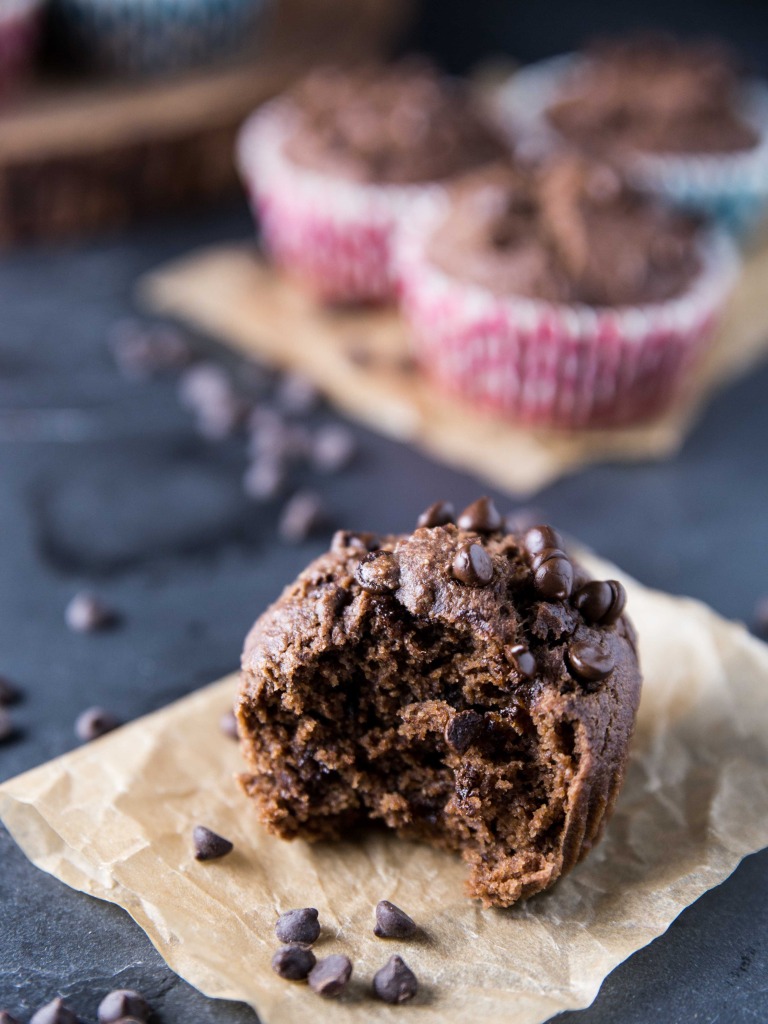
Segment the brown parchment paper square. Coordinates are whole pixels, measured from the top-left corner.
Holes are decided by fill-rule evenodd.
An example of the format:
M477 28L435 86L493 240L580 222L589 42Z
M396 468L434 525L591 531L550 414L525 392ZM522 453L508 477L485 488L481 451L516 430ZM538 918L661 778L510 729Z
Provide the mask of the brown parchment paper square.
M242 352L280 367L304 372L344 412L380 432L415 446L512 494L531 494L559 477L591 463L668 458L678 450L710 394L753 366L768 350L768 240L746 255L743 271L717 335L706 357L693 374L689 390L668 414L637 427L569 432L519 427L498 417L482 414L454 398L442 394L408 364L409 343L406 328L394 310L325 311L259 259L253 244L223 245L195 252L146 276L139 282L138 297L152 310L184 320Z
M5 784L0 789L0 817L33 863L72 886L124 907L146 932L172 968L207 994L248 1001L267 1024L389 1021L394 1011L367 996L372 974L397 949L422 979L422 993L405 1011L413 1024L538 1023L563 1010L589 1005L611 968L666 929L684 907L729 875L744 855L768 845L768 648L700 603L651 591L626 578L631 613L640 634L645 684L628 778L606 837L594 853L551 891L507 911L485 911L462 896L463 866L449 855L374 832L356 843L313 846L279 841L265 834L231 778L239 766L238 746L219 733L218 720L236 692L234 676ZM270 970L276 911L304 905L317 905L324 928L317 952L345 951L355 961L354 986L340 1003L319 1000L303 985L281 981ZM424 940L400 943L377 940L371 932L373 906L384 897L402 905L426 930ZM191 856L190 830L201 822L233 839L236 851L223 861L199 865ZM617 577L616 568L588 559L597 576Z

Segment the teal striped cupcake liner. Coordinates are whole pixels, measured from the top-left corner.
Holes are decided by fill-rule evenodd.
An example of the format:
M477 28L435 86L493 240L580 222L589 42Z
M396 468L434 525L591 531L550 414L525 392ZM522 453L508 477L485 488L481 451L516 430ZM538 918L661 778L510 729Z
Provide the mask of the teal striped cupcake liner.
M768 210L768 85L757 80L745 85L740 114L756 131L759 141L751 150L727 154L696 154L676 155L638 154L625 164L627 176L638 187L653 193L668 202L716 221L736 235L746 235L759 223ZM565 55L534 64L516 73L498 91L495 101L496 114L502 126L524 150L534 156L549 152L563 144L563 139L546 118L546 111L560 97L565 78L577 70L581 57Z
M243 49L253 40L262 20L268 0L50 0L50 40L52 48L61 60L76 67L110 74L137 75L165 74L198 67Z

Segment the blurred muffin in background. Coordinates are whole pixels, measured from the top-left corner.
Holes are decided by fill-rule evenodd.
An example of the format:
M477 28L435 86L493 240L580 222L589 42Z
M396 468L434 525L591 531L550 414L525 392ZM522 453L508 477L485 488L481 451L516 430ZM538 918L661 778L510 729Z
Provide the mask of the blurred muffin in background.
M115 75L145 75L166 74L198 67L247 47L259 25L268 0L50 0L48 40L52 58L76 69Z
M243 126L238 149L239 166L268 247L276 262L322 301L338 303L384 301L393 297L395 283L391 258L393 230L418 197L467 171L500 157L507 148L459 81L443 77L422 60L410 59L389 67L373 66L344 70L330 67L313 71L289 93L263 107Z
M425 372L443 388L486 409L526 423L571 428L621 425L639 422L665 410L684 386L691 368L706 345L734 278L738 261L733 246L723 232L702 229L699 222L628 186L614 169L572 154L559 154L533 167L501 163L470 175L446 196L422 203L401 233L398 250L403 309L412 329L414 350Z
M768 202L768 86L746 79L735 56L720 42L678 42L664 34L650 34L596 43L582 55L557 58L534 65L515 76L500 95L501 114L515 135L541 147L566 144L619 162L637 185L706 215L718 217L741 229L758 218Z
M42 18L42 0L0 0L0 102L4 102L15 93L31 71L37 54Z

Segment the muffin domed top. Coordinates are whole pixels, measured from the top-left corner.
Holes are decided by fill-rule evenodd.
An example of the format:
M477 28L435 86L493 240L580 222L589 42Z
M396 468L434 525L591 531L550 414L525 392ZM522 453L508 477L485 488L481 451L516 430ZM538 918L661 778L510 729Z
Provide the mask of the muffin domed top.
M562 99L550 108L547 117L562 134L585 149L598 152L635 150L660 154L730 153L752 148L757 142L757 134L738 114L741 79L735 57L718 42L679 43L664 35L651 35L594 44L586 53L587 60L569 79Z
M375 65L345 70L328 66L311 72L291 92L296 124L286 145L286 154L300 165L358 181L392 184L406 184L443 180L497 158L507 149L473 103L467 90L457 81L440 75L428 64L411 60L388 67Z
M613 168L571 155L558 156L535 168L501 162L468 176L453 190L451 206L428 242L427 254L432 262L450 276L482 286L499 295L515 295L557 303L579 303L598 307L639 305L667 300L682 293L700 269L697 247L697 222L630 188Z

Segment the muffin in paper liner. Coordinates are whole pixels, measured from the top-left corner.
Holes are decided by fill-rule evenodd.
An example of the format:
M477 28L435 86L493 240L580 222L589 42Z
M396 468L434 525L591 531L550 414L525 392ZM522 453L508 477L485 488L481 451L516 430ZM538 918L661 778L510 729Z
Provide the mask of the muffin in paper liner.
M81 68L117 75L149 75L170 73L202 66L217 58L241 50L252 39L262 17L267 0L51 0L49 35L52 49L61 60Z
M260 107L243 126L237 145L237 162L268 250L278 265L322 302L345 304L388 301L395 297L396 282L393 261L393 243L396 226L418 200L437 193L442 187L433 183L402 185L364 183L336 177L301 166L287 157L283 149L293 123L292 101L278 98Z
M0 0L0 102L13 93L31 71L36 55L40 34L42 18L42 0Z
M625 173L633 184L685 209L713 218L737 234L743 234L756 224L768 210L768 85L756 80L745 84L739 115L756 131L759 141L752 149L732 153L672 154L635 153L624 164ZM565 81L580 69L586 58L568 54L536 63L515 73L496 95L495 108L501 126L532 155L542 155L567 142L547 119L546 112L561 96Z
M498 295L485 288L448 275L427 258L427 242L447 209L447 196L422 202L398 234L397 254L401 307L411 330L414 353L425 373L441 388L483 409L527 424L571 429L627 425L647 419L667 409L684 385L690 369L706 347L736 277L739 261L734 245L722 230L702 231L698 245L701 270L682 295L666 301L634 307L596 308L575 304L559 304L513 295Z

